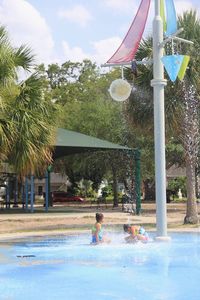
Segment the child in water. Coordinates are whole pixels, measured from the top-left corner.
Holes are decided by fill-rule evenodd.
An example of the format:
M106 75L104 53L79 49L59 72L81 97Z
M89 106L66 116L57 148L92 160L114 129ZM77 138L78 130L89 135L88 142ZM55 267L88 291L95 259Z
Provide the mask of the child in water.
M134 225L123 224L125 225L123 227L125 232L129 233L129 236L125 238L126 242L131 243L137 242L138 241L147 242L149 238L148 235L148 234L143 227Z
M104 237L103 238L102 228L102 224L104 219L104 215L101 213L96 213L96 222L92 228L92 244L97 244L105 242L110 242L110 240Z

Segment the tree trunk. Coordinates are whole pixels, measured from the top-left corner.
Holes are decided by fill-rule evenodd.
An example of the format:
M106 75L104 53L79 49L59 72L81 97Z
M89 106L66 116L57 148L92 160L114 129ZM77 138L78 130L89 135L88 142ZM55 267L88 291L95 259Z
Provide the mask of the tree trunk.
M114 196L113 203L113 207L118 207L118 199L119 201L118 196L118 186L117 173L115 168L113 165L112 169L113 177L113 192Z
M186 215L184 219L184 224L197 224L198 222L198 215L196 199L195 190L195 169L194 164L187 156L186 161L186 175L187 179L186 183L187 189L187 204Z

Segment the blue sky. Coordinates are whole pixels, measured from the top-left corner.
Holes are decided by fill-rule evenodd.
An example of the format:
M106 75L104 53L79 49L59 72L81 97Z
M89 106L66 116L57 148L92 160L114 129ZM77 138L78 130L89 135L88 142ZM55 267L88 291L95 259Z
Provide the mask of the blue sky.
M77 61L81 61L86 57L98 63L103 63L110 58L120 43L127 31L134 17L139 5L140 0L0 0L0 20L8 29L14 46L18 46L25 43L29 45L37 55L37 62L51 63L54 62L62 63L67 60ZM179 14L188 9L193 8L200 12L200 0L175 0L176 9ZM152 1L150 15L147 25L146 34L151 33L151 24L153 12L153 0Z

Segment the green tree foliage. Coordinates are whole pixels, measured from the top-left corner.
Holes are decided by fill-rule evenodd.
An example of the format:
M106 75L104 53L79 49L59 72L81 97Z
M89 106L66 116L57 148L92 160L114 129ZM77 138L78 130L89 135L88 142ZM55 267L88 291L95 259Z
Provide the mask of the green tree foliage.
M36 74L33 74L26 80L17 86L18 90L18 94L14 96L14 97L10 103L8 113L8 117L15 126L16 137L10 149L8 156L9 163L13 165L17 173L26 174L33 172L37 173L41 170L43 171L51 161L51 147L54 143L55 137L55 126L54 128L55 117L53 117L55 110L52 105L53 104L44 98L43 91L43 87L42 83Z
M196 202L194 189L195 185L195 169L197 149L199 142L199 123L198 119L199 111L199 71L200 22L195 11L184 12L183 17L179 16L179 26L185 28L181 37L194 41L196 47L192 47L182 43L175 42L173 51L179 53L191 55L191 61L187 72L183 82L176 81L176 84L169 81L165 91L165 105L166 127L166 138L168 154L167 157L167 166L170 166L172 161L178 163L185 161L187 177L187 209L185 223L194 223L198 222ZM130 116L129 118L133 126L135 125L139 130L143 129L142 133L146 139L148 135L153 133L153 102L152 89L150 86L150 81L152 78L152 65L138 66L138 77L134 80L137 88L136 92L131 95L130 100L127 107L127 111ZM136 59L152 59L152 38L147 38L141 45L136 55ZM172 49L171 44L166 44L165 54L172 54ZM176 142L171 138L177 136ZM169 75L165 74L167 80Z
M174 191L177 196L179 189L181 189L181 191L184 197L185 196L187 195L186 186L186 177L180 176L182 177L178 177L171 180L169 180L168 187L170 190Z
M18 72L20 70L28 71L33 70L34 62L34 57L31 51L28 47L24 46L17 48L13 48L10 42L8 34L2 25L0 28L0 99L1 103L0 118L0 157L1 161L6 161L13 166L15 171L20 175L29 174L44 168L51 160L51 156L50 145L52 145L53 132L53 123L55 126L55 117L53 122L54 110L50 102L45 99L43 82L36 74L32 74L27 80L19 83Z
M109 95L108 88L113 80L120 76L118 69L105 74L100 74L99 68L94 64L87 60L82 63L73 63L67 62L60 66L51 64L43 75L48 80L51 88L49 92L56 103L60 105L62 112L60 115L60 126L64 128L76 131L115 143L124 145L128 145L128 137L129 135L124 116L124 109L123 104L114 102ZM86 179L91 179L97 188L104 176L110 172L114 172L119 178L122 169L125 172L124 156L116 152L108 152L100 152L81 155L73 159L69 158L65 160L66 172L70 177L71 181L77 180L80 173ZM115 165L119 166L116 169Z

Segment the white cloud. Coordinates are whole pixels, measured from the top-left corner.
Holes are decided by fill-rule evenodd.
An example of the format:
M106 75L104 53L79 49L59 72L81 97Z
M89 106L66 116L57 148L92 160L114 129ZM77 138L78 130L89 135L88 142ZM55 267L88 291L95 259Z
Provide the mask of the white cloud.
M175 2L175 6L177 14L178 15L182 15L182 13L188 10L192 9L194 10L199 8L193 4L192 1L184 1L180 0Z
M66 41L62 41L62 45L64 54L64 61L68 61L69 60L75 62L81 61L87 58L88 59L92 59L91 55L86 53L82 50L82 48L75 46L77 47L70 47L70 46Z
M93 56L93 60L97 62L98 63L104 63L109 60L112 55L113 55L120 45L122 41L119 37L112 37L107 39L94 42L92 44L95 51L94 55Z
M133 13L134 16L137 9L139 6L139 0L135 1L131 0L104 0L105 5L113 10L120 12L124 12L131 13L129 12Z
M92 49L93 49L92 53L85 53L82 48L78 47L70 47L70 45L65 41L62 42L63 51L64 55L64 60L70 60L74 62L81 61L84 59L89 59L94 62L98 64L102 64L106 62L114 53L120 45L122 40L118 37L113 37L108 39L92 42L91 41Z
M36 55L37 62L50 62L53 58L53 54L54 42L49 28L45 20L35 8L31 4L24 0L2 0L0 6L0 16L1 24L5 25L9 31L10 37L13 42L13 45L18 47L19 45L24 44L30 46L33 51Z
M90 13L84 6L80 5L76 5L70 9L66 10L59 11L58 14L60 17L65 19L73 23L76 23L84 27L85 26L86 26L89 21L92 20L92 17Z

